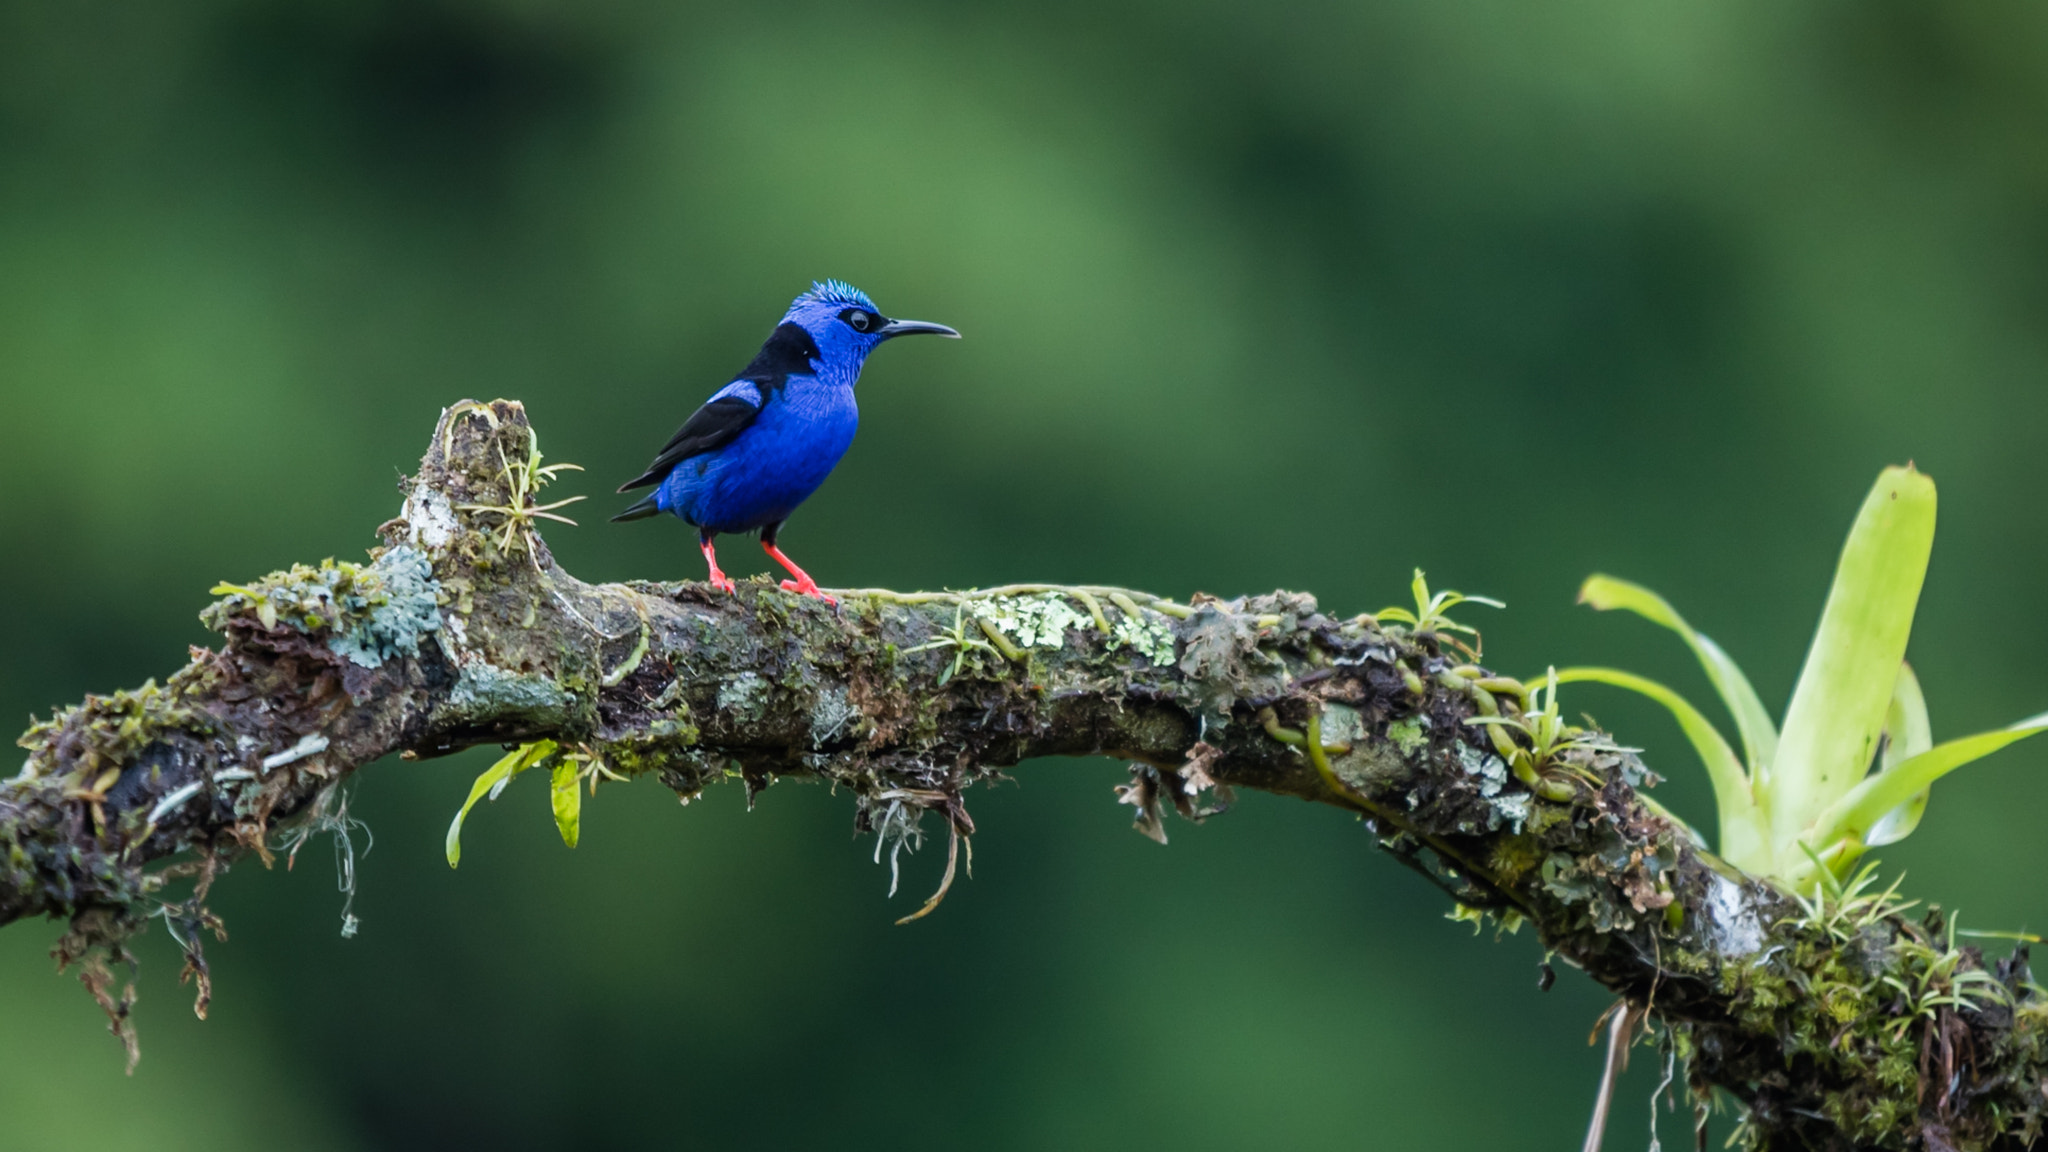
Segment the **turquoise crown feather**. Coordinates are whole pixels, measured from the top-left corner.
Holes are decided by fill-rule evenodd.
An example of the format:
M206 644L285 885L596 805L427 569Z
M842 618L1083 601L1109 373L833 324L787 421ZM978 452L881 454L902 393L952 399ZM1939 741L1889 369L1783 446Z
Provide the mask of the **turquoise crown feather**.
M803 295L815 302L862 308L869 311L880 312L867 294L847 282L835 279L829 279L822 282L815 282L811 290Z

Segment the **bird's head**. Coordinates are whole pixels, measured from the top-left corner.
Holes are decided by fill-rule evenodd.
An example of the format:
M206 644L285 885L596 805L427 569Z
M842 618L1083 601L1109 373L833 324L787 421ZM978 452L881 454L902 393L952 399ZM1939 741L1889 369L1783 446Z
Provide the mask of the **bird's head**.
M881 314L869 297L859 289L839 280L826 280L796 298L782 321L803 327L815 343L826 367L850 368L857 373L868 352L884 341L902 335L931 334L957 338L959 333L946 325L910 320L893 320Z

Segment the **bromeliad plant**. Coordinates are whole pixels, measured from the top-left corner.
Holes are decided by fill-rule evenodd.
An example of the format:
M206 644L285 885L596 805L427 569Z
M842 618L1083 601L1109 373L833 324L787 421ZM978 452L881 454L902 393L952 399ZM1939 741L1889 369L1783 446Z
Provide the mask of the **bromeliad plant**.
M2048 728L2048 712L2007 727L1934 745L1922 690L1904 656L1934 536L1937 498L1932 480L1909 466L1885 469L1861 508L1844 547L1828 600L1780 731L1739 667L1708 637L1694 629L1661 597L1637 585L1601 574L1590 577L1579 599L1598 610L1626 609L1674 631L1690 646L1734 719L1744 753L1741 757L1697 708L1663 684L1611 668L1577 667L1558 671L1557 682L1597 682L1627 688L1656 700L1672 713L1706 765L1719 811L1721 856L1741 869L1799 890L1848 877L1865 850L1902 839L1918 826L1934 780L2013 742Z

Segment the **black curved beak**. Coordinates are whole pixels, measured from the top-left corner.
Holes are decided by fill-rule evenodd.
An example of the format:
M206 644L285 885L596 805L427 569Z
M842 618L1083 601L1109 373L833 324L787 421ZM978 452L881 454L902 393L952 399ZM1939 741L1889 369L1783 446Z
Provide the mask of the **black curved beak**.
M960 335L956 330L941 324L911 320L896 320L888 323L876 331L883 339L912 334L930 334L959 339Z

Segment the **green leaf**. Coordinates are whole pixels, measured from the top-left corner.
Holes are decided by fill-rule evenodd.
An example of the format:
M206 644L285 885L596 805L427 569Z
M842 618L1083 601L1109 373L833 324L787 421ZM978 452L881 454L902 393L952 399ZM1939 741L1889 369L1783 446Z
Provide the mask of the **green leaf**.
M1842 882L1829 865L1804 840L1796 844L1811 865L1812 873L1816 881L1815 903L1824 905L1823 894L1839 905L1844 891Z
M468 813L486 794L493 794L520 773L533 766L556 750L557 744L552 740L544 740L523 745L503 757L477 777L466 800L451 823L445 842L446 857L452 869L458 866L461 853L459 839L461 828Z
M2003 728L1939 744L1863 781L1826 810L1813 822L1805 841L1828 845L1845 836L1857 837L1876 827L1887 815L1946 774L2012 743L2048 729L2048 712Z
M1631 690L1660 703L1672 713L1705 765L1713 788L1720 817L1720 852L1727 861L1747 870L1766 871L1769 860L1765 830L1751 792L1749 780L1730 745L1697 708L1675 691L1657 682L1621 670L1598 667L1574 667L1556 671L1557 683L1596 682Z
M1889 737L1883 759L1883 768L1887 770L1932 748L1931 724L1922 689L1909 663L1901 662L1885 729Z
M1759 779L1776 759L1778 732L1749 681L1736 663L1710 638L1692 628L1666 600L1641 585L1596 573L1585 581L1579 593L1579 601L1601 611L1620 609L1631 611L1678 634L1690 646L1735 721L1749 768L1754 777Z
M579 840L581 791L578 765L564 760L553 768L551 782L551 804L556 824L565 844L572 849L576 847Z
M1882 759L1882 771L1890 771L1901 763L1932 748L1931 727L1923 693L1909 664L1902 663L1887 718L1885 750ZM1875 847L1893 843L1906 837L1918 826L1930 793L1924 789L1880 818L1863 839L1867 847Z
M1787 712L1777 756L1759 782L1769 798L1774 840L1783 850L1807 835L1817 816L1858 786L1872 763L1904 655L1933 540L1937 498L1932 480L1908 466L1884 469L1865 501L1846 540L1824 612ZM1897 794L1885 809L1895 806L1920 789L1914 787Z

